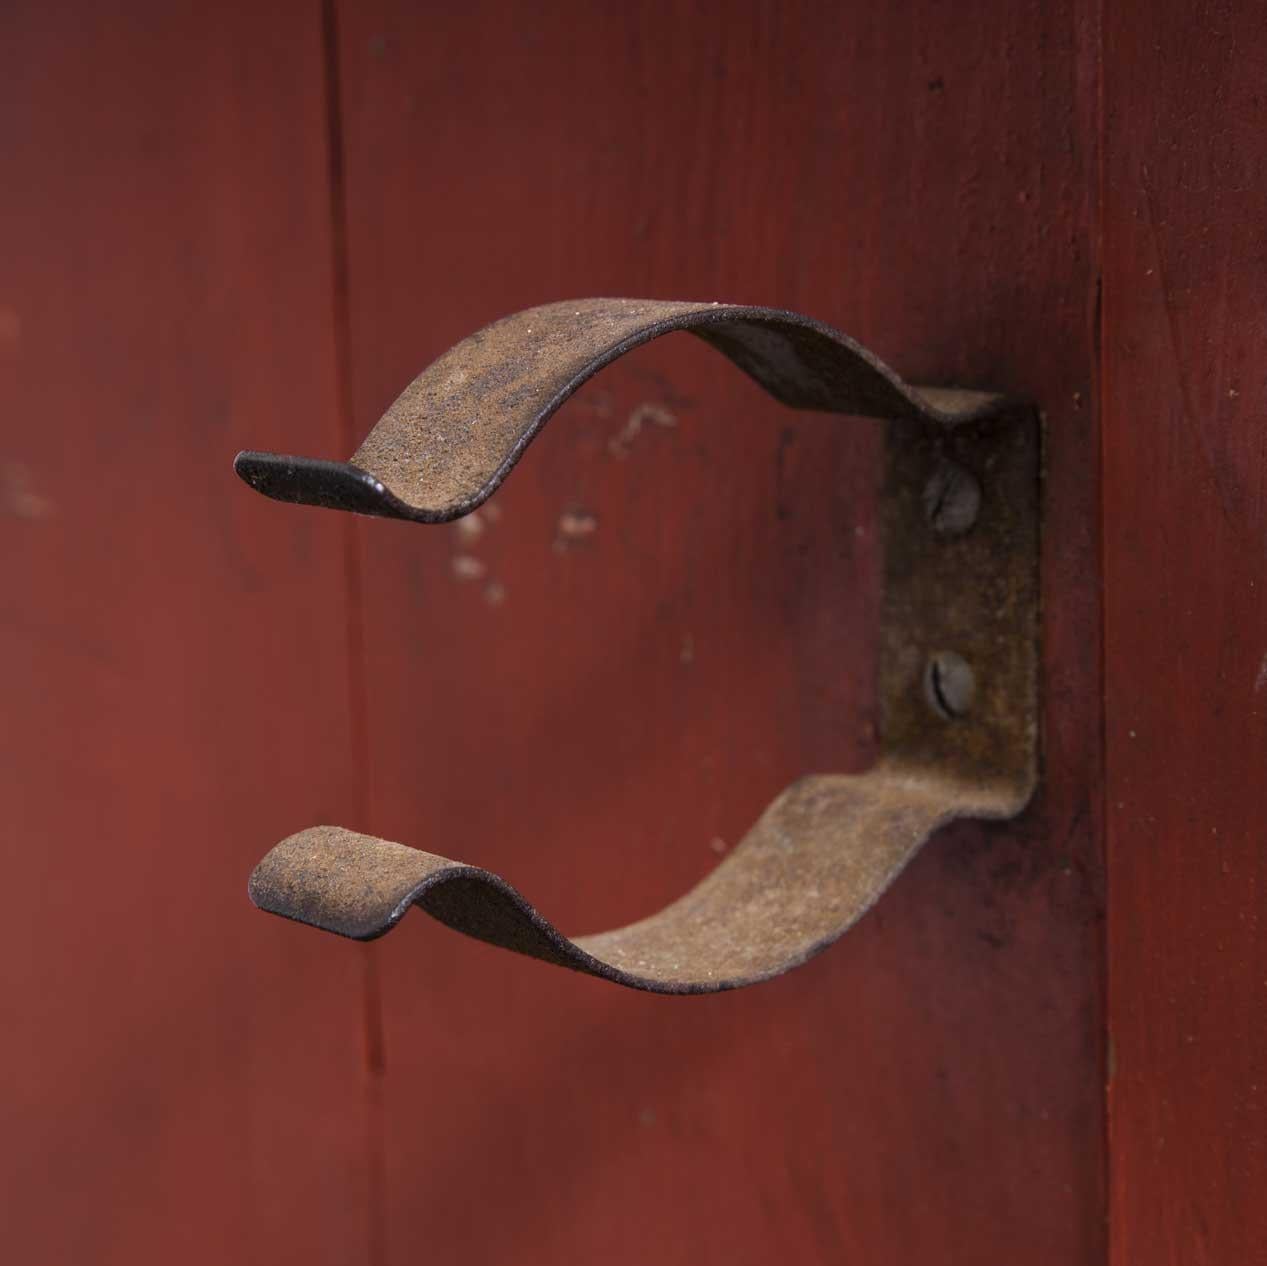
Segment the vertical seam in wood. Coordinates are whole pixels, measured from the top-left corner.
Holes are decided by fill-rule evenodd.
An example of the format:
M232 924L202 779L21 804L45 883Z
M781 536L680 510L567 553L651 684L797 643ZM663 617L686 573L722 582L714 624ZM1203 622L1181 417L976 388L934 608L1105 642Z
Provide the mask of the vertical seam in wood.
M1095 379L1092 390L1097 442L1097 514L1096 519L1099 590L1099 620L1098 675L1100 688L1099 735L1102 895L1104 915L1100 922L1098 951L1102 983L1099 992L1100 1065L1103 1076L1101 1139L1102 1157L1102 1207L1105 1219L1104 1250L1106 1266L1111 1266L1114 1256L1112 1228L1113 1199L1112 1122L1113 1043L1110 1002L1109 922L1112 912L1109 859L1111 811L1108 771L1107 586L1107 557L1105 523L1106 417L1105 413L1104 224L1106 189L1105 67L1104 40L1106 0L1096 0L1094 15L1095 49L1094 133L1096 148L1091 228L1095 265L1091 318L1092 366Z
M335 374L341 452L350 454L354 447L355 428L352 383L350 323L350 276L347 224L346 177L340 70L337 0L322 0L322 39L329 187ZM366 1225L367 1261L370 1266L383 1266L386 1261L384 1202L385 1159L383 1085L385 1058L379 968L374 946L364 946L362 986L363 1045L366 1077L365 1121ZM347 691L349 706L349 745L354 777L354 811L361 823L368 821L370 798L364 600L361 524L352 516L345 516L343 539L346 607Z

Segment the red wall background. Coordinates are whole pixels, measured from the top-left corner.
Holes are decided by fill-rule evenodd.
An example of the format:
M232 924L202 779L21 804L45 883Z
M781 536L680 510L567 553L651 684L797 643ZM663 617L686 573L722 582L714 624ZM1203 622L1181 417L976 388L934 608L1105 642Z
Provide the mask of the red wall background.
M1082 0L981 6L780 4L327 4L8 7L0 20L3 269L0 273L0 661L6 665L0 761L10 899L0 983L7 1029L0 1115L0 1227L16 1261L504 1262L1247 1263L1264 1247L1262 949L1263 445L1261 73L1267 47L1252 5ZM624 293L768 303L813 313L858 337L912 380L1022 391L1044 407L1049 435L1044 555L1046 767L1041 798L1019 824L946 831L843 944L778 983L710 999L648 998L497 952L414 917L383 943L359 948L259 914L245 901L245 875L273 841L327 820L468 857L517 880L569 931L609 926L654 908L703 873L780 787L805 770L861 768L874 744L874 427L781 410L703 348L669 339L620 362L570 402L471 537L278 505L251 496L228 468L241 446L345 457L405 382L455 340L506 311L572 295ZM593 515L593 535L558 549L560 518ZM615 446L633 416L661 419ZM457 553L485 568L462 581Z

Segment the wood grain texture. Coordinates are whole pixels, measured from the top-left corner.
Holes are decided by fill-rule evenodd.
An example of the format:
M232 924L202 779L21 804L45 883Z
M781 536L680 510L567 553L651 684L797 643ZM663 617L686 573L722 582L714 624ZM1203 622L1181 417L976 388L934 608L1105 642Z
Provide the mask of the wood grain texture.
M766 303L808 312L857 336L913 381L1024 391L1040 401L1049 421L1044 793L1021 826L958 828L935 841L874 913L837 948L781 982L722 998L686 1002L638 997L474 944L413 918L375 952L382 998L377 1093L385 1261L426 1251L433 1261L775 1262L1101 1263L1104 1253L1100 962L1098 473L1093 370L1096 29L1093 10L1062 4L992 4L969 23L952 6L785 3L695 4L521 7L497 0L431 8L384 1L339 8L353 409L361 434L426 362L489 319L532 304L582 295L625 294ZM362 830L461 855L519 882L570 932L613 925L647 912L697 879L781 786L805 771L862 767L874 752L875 428L781 410L704 349L667 340L616 365L572 400L473 528L361 523L371 786Z
M5 155L0 291L0 661L4 667L0 760L6 911L0 973L4 1042L0 1119L0 1233L5 1261L37 1263L358 1262L367 1251L361 959L255 913L244 894L250 865L293 822L354 812L356 771L349 756L343 526L336 518L280 516L232 479L231 457L246 442L339 443L333 345L330 224L320 17L301 5L192 9L145 3L115 11L88 5L6 4L0 23L0 151Z
M1106 651L1110 886L1110 1034L1115 1058L1111 1094L1113 1263L1234 1266L1267 1260L1267 851L1265 847L1267 727L1267 395L1265 391L1267 168L1262 140L1267 119L1267 33L1260 5L1238 0L1197 5L1109 4L1105 34L1104 370Z

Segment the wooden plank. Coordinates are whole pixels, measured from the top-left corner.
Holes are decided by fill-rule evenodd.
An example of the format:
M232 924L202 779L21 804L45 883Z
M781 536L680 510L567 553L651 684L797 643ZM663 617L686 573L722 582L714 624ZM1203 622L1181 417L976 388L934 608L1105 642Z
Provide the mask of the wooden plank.
M937 840L848 941L779 983L722 998L674 1002L621 992L460 939L416 916L374 951L382 974L381 1134L387 1255L483 1262L1025 1261L1029 1266L1103 1261L1098 478L1093 366L1096 31L1090 7L994 4L967 23L953 6L792 4L528 7L487 0L436 9L383 0L340 8L355 419L363 433L411 376L458 338L506 311L577 294L651 294L768 303L807 311L854 333L915 380L1022 390L1042 402L1050 427L1046 570L1046 784L1022 826L959 829ZM873 749L875 428L779 409L700 347L663 343L609 370L559 415L473 534L382 522L363 525L371 797L361 828L472 860L504 873L569 930L587 931L647 912L701 874L783 784L804 771L861 767Z
M1267 1260L1267 925L1264 919L1264 822L1267 818L1267 582L1262 561L1267 525L1267 429L1264 425L1267 169L1263 155L1267 37L1260 5L1234 0L1201 6L1129 3L1108 6L1104 48L1106 93L1104 270L1105 547L1110 935L1110 1030L1115 1066L1110 1095L1112 1149L1112 1261L1121 1264L1249 1263Z
M261 851L297 823L346 815L357 798L348 740L345 528L332 516L280 512L239 486L229 467L238 446L338 443L333 347L330 222L320 14L296 5L192 9L147 3L124 9L8 3L1 18L0 149L5 155L0 292L0 658L6 667L0 760L5 815L6 949L0 960L6 1054L0 1125L0 1216L6 1260L18 1262L173 1263L364 1261L367 1248L361 958L260 916L246 903L245 878Z

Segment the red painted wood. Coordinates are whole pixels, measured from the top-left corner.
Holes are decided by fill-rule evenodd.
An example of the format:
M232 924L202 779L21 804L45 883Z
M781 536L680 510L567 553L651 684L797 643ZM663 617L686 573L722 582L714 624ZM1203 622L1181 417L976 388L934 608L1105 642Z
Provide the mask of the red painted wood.
M1110 873L1110 1029L1115 1067L1111 1093L1113 1262L1236 1266L1267 1259L1267 856L1265 852L1267 721L1267 429L1263 227L1267 220L1267 171L1263 158L1267 37L1260 6L1237 0L1200 6L1123 4L1108 6L1105 39L1104 367L1107 712Z
M1021 826L959 829L938 839L847 942L781 982L722 998L677 1001L628 994L462 940L416 916L374 950L381 977L382 1066L376 1083L386 1261L426 1252L435 1261L1100 1263L1104 1258L1100 964L1098 490L1093 361L1096 28L1090 8L996 3L967 23L954 7L801 4L522 7L495 0L431 8L382 1L340 8L353 405L362 432L415 372L457 338L505 311L574 294L682 295L791 306L841 325L916 379L1030 392L1049 417L1049 515L1046 551L1047 769L1042 798ZM377 522L361 525L371 795L361 827L494 867L576 932L636 916L680 890L799 772L861 766L872 749L875 428L780 410L699 346L650 347L592 384L552 425L484 517L482 535ZM593 515L592 535L560 539L565 515Z
M19 1261L800 1261L1100 1263L1104 1258L1101 1096L1098 487L1093 361L1098 26L1092 5L991 5L972 20L933 3L843 11L826 3L642 6L405 5L337 6L340 106L326 95L321 13L293 6L189 12L150 5L102 18L87 6L8 6L1 27L0 147L8 157L0 230L12 250L0 286L0 661L8 666L0 750L11 902L0 987L10 1021L0 1105L0 1227ZM873 750L874 426L783 411L692 342L648 348L596 381L559 417L471 536L268 505L232 482L227 461L239 445L346 454L345 385L360 430L423 363L487 319L535 301L601 292L710 296L791 306L839 323L915 379L1030 392L1050 421L1045 791L1023 824L947 833L846 942L785 981L719 999L648 999L497 953L414 918L372 953L251 912L243 880L264 847L298 825L333 819L495 866L576 931L637 916L700 876L778 788L805 770L861 767ZM1118 1120L1149 1113L1159 1086L1122 1077ZM1233 503L1250 467L1240 439L1225 462ZM1253 1176L1245 1132L1232 1134L1240 1194Z
M207 7L6 4L0 22L0 152L5 154L0 291L0 661L4 666L0 767L6 902L0 973L4 1042L0 1119L0 1256L13 1263L359 1262L367 1251L361 962L358 952L261 917L245 902L245 875L263 848L297 823L352 813L356 798L348 744L346 600L338 519L278 513L235 483L229 463L240 445L338 445L320 16L301 6Z

